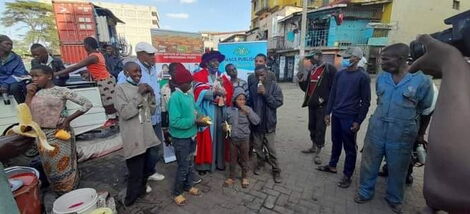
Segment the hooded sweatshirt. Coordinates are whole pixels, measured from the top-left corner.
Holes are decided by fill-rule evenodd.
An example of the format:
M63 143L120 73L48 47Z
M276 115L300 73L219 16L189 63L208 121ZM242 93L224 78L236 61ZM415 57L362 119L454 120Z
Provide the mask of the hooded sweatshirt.
M234 95L232 99L233 105L227 108L226 117L227 122L232 126L231 138L235 140L248 140L250 135L250 124L254 125L258 125L260 121L259 117L251 108L247 106L249 110L248 114L244 113L236 106L235 101L237 97L243 94L246 98L246 93L243 88L236 87L234 93Z

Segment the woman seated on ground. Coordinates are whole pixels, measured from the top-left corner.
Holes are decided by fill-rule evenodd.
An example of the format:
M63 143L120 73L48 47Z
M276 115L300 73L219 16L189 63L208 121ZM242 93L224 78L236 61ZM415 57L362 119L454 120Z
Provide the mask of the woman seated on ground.
M79 179L79 175L77 165L77 160L75 138L73 131L70 126L71 121L87 112L92 107L92 103L87 99L75 93L68 88L55 86L53 80L53 73L52 69L44 65L39 65L31 68L32 83L27 86L26 104L30 107L33 119L39 125L46 135L48 143L56 149L52 151L38 150L40 155L45 174L54 191L60 195L75 189L78 185ZM71 101L81 106L81 108L69 116L65 110L66 101ZM72 136L68 139L57 139L55 136L56 132L61 129L68 131Z

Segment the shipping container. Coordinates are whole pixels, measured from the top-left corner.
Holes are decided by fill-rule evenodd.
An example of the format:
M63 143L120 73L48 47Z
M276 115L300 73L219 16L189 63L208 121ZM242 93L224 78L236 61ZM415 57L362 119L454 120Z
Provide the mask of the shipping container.
M87 56L85 51L82 45L83 41L86 37L93 37L98 39L100 45L107 44L121 44L117 35L116 27L117 22L124 23L115 16L110 10L96 6L88 2L53 1L52 2L60 44L61 56L64 62L68 64L76 63Z

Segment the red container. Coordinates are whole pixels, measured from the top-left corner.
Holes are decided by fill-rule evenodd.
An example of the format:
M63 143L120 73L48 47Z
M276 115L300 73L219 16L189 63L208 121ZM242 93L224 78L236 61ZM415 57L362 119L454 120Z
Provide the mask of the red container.
M24 185L19 189L13 192L16 202L21 214L41 214L41 201L39 193L39 180L34 173L22 173L9 177L12 178L19 179L23 181Z
M84 37L96 37L97 31L93 4L86 2L69 2L53 1L53 7L59 39L62 58L65 63L76 63L86 57L86 53L82 46Z

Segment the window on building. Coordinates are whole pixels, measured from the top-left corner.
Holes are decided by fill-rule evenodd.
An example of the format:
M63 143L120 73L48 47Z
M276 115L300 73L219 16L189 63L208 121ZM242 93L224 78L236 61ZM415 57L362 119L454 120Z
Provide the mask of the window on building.
M152 16L157 16L157 13L154 11L152 11Z
M460 0L453 0L453 9L458 10L460 10Z
M156 20L152 20L152 24L154 25L158 25L158 21Z
M253 1L253 11L257 11L257 1Z

